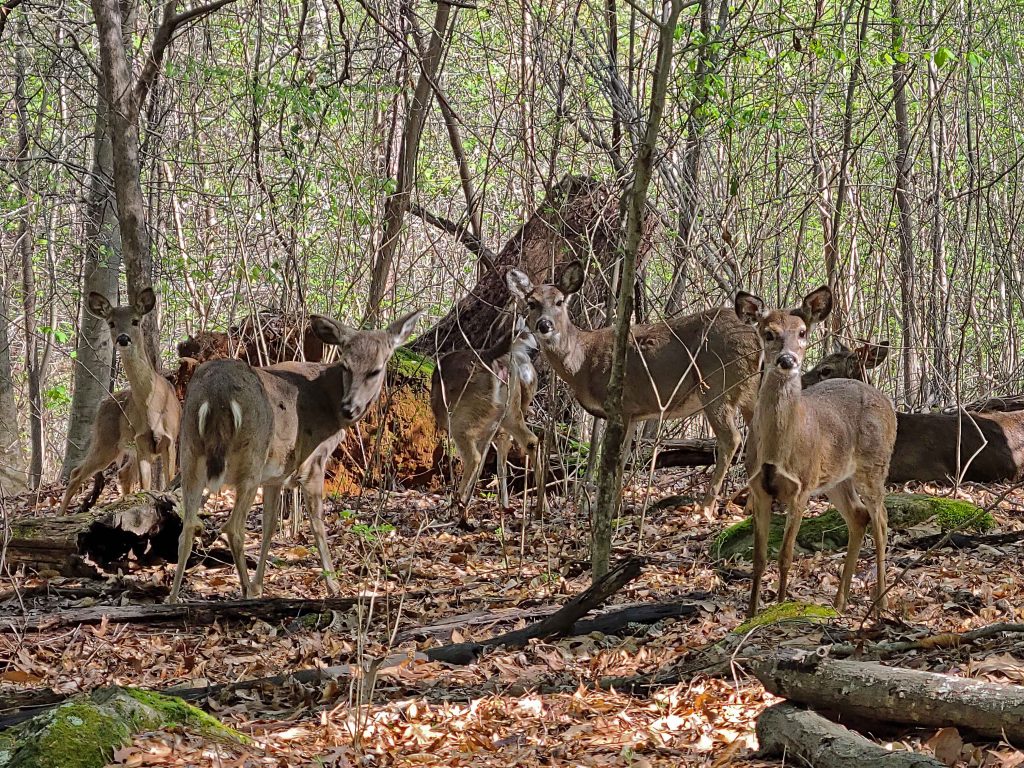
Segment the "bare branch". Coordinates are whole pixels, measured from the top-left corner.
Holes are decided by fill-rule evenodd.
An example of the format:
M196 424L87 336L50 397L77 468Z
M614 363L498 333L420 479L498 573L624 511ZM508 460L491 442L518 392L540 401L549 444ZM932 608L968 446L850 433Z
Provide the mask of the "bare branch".
M24 2L24 0L7 0L0 4L0 39L2 39L3 35L8 19L14 10Z
M490 270L497 272L494 263L496 255L473 234L466 225L460 224L432 213L417 203L411 201L409 212L424 221L452 235L470 251L479 257Z

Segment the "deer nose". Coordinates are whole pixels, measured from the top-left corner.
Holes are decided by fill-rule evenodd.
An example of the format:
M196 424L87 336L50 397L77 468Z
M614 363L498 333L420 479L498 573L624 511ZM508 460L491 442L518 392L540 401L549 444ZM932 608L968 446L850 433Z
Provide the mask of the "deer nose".
M787 352L779 355L776 361L777 366L785 370L793 370L798 366L798 362L795 356Z
M547 334L551 333L554 329L553 324L550 319L545 318L541 318L537 323L537 331L542 334Z
M130 337L126 334L119 334L116 339L116 343L120 346L125 347L130 344Z

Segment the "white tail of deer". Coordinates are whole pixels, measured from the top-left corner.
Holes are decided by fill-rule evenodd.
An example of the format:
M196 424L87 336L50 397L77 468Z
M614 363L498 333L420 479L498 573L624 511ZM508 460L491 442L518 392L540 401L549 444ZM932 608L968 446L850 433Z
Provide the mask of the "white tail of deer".
M119 464L118 483L122 497L126 496L138 480L137 461L135 454L135 432L129 419L131 391L121 390L101 401L93 424L89 447L82 461L70 474L67 488L58 513L64 515L74 495L83 484L115 462Z
M840 611L844 608L867 524L871 523L877 558L876 606L880 609L885 606L885 557L887 537L887 513L884 505L885 481L896 436L896 416L891 402L874 387L852 379L834 379L803 390L799 373L811 327L829 315L832 305L832 292L824 286L805 297L799 309L768 309L759 297L740 291L735 300L735 313L740 319L756 327L764 347L764 374L748 440L746 462L749 481L748 513L752 516L754 528L753 582L749 607L750 616L758 610L760 586L766 562L772 500L777 499L787 507L786 526L779 554L779 601L785 599L796 537L810 496L823 491L845 519L849 530L849 543L835 605Z
M701 506L706 510L713 508L726 473L741 442L738 418L751 419L757 394L761 350L755 333L737 319L732 309L722 308L632 327L632 344L627 352L622 408L628 430L629 422L658 418L682 418L703 411L718 441L715 469ZM610 327L592 331L581 330L572 323L568 313L568 298L582 287L585 269L575 261L562 270L555 283L535 286L526 274L513 268L506 277L511 294L526 304L528 327L532 330L548 363L569 386L584 409L596 416L604 418L615 331Z
M260 596L268 549L276 528L282 488L301 487L329 590L338 591L322 516L325 463L342 439L345 430L361 418L380 393L389 357L410 336L421 313L413 312L381 331L357 331L321 315L310 317L313 330L322 341L339 347L339 360L333 364L290 362L262 368L252 367L239 360L215 360L202 364L189 384L185 405L181 452L184 527L180 536L178 561L169 601L177 601L194 537L199 530L198 515L204 490L215 492L225 485L236 489L235 503L224 529L240 579L243 597ZM244 552L245 519L261 485L264 502L261 551L255 579L250 583Z
M526 451L530 465L536 468L538 440L525 422L525 416L537 390L537 374L529 355L537 346L532 334L521 325L488 350L459 350L445 355L438 361L432 377L431 394L432 409L438 428L451 434L463 464L462 476L457 490L458 502L462 509L462 523L466 521L466 507L472 495L488 447L493 440L496 449L500 505L509 507L507 483L507 460L512 439Z
M146 351L141 325L142 318L156 306L156 295L150 287L140 292L135 302L125 306L114 306L101 294L93 292L87 297L87 307L94 314L107 322L112 340L121 357L130 386L126 412L132 431L139 478L142 488L148 490L152 482L152 463L158 456L161 460L165 488L169 485L176 472L177 443L181 417L181 408L173 388L166 378L158 372ZM105 431L114 434L110 423L101 426Z

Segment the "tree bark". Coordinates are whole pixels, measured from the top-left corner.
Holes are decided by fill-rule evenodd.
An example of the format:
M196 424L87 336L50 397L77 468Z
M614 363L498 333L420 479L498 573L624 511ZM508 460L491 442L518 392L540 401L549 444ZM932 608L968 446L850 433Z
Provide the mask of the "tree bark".
M4 274L0 276L0 498L18 493L27 487L27 468L21 438L16 397L16 388L12 373L12 364L10 350L10 327L9 323L10 297L13 288L12 281L8 279L9 270L4 270Z
M645 132L634 163L632 184L627 194L625 238L619 249L620 266L615 324L616 330L607 398L603 406L608 416L601 446L601 460L597 502L593 512L591 557L592 575L595 582L608 572L611 544L611 525L620 504L623 472L622 459L624 444L630 427L622 413L626 350L629 342L633 310L637 260L643 235L647 197L654 164L654 156L672 62L675 30L683 5L682 0L671 0L660 23L658 48L651 90L650 104Z
M438 0L428 48L420 64L420 73L407 116L399 153L400 157L395 191L385 201L384 222L381 244L372 272L364 324L368 327L376 327L380 319L380 305L386 292L395 253L398 247L415 180L417 159L423 127L434 95L432 86L437 80L443 52L451 32L449 25L452 6L445 0Z
M758 757L784 757L787 764L808 765L817 768L847 768L852 765L861 768L943 768L944 764L930 756L909 752L888 750L861 736L811 711L784 702L768 708L757 719L756 732L760 748Z
M872 662L841 661L809 655L784 654L754 665L754 673L770 693L820 709L830 709L849 717L935 728L953 726L966 728L983 737L995 740L1006 740L1017 745L1024 745L1024 686L983 682L949 675L885 666Z

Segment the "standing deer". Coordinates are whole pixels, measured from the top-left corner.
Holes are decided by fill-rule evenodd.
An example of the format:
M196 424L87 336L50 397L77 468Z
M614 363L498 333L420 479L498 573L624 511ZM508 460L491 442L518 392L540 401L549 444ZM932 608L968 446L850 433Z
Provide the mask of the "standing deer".
M631 422L655 418L682 418L703 411L717 439L717 457L709 489L701 504L705 512L712 509L731 461L742 440L736 418L751 419L757 394L761 350L756 334L729 310L722 308L632 327L632 342L627 352L622 407L628 435ZM510 270L506 279L511 294L526 304L527 324L538 340L544 356L560 378L566 382L583 408L593 415L606 419L604 407L611 370L615 331L612 327L586 332L573 324L568 313L568 297L582 287L585 272L580 262L572 262L561 271L555 284L535 286L526 274L516 269Z
M757 613L761 580L766 562L772 499L778 499L789 510L780 550L778 601L784 601L796 537L810 496L823 491L839 511L849 528L849 542L835 607L843 610L868 522L872 525L877 557L876 604L880 610L885 604L885 557L887 538L887 514L884 502L886 476L896 437L896 416L891 402L877 389L854 379L834 379L803 390L799 374L811 327L828 316L832 307L832 293L826 286L807 295L798 309L769 309L759 297L740 291L735 300L736 317L756 328L764 347L764 373L747 443L746 466L749 479L748 513L752 516L754 528L753 581L748 614Z
M1024 475L1024 411L972 412L969 407L952 412L896 413L897 432L886 483L894 484L914 481L946 483L956 480L987 483L1018 479ZM874 365L861 364L857 358L881 361L888 351L888 342L881 342L868 357L861 353L869 344L849 354L841 352L828 355L803 376L804 385L839 377L864 379L864 369Z
M339 592L322 517L325 464L343 437L345 430L359 420L379 395L390 355L410 336L421 313L412 312L381 331L357 331L319 314L310 317L311 328L324 343L340 347L339 361L333 363L287 362L267 367L252 367L239 360L212 360L201 365L190 383L185 403L181 448L183 529L179 541L178 561L169 601L176 603L195 536L201 528L197 518L204 490L216 492L226 485L237 490L234 505L224 528L245 597L260 596L270 542L276 528L282 488L301 487L329 591ZM244 550L245 518L261 485L264 500L261 550L255 579L250 583Z
M127 417L132 430L140 484L145 491L151 487L152 462L160 456L165 487L169 486L176 472L176 453L181 414L181 407L172 386L155 368L146 351L141 325L142 318L155 308L156 298L153 288L145 288L131 305L114 307L103 295L93 292L87 297L87 307L94 314L107 322L112 340L119 351L130 386L130 394L127 399Z
M58 514L63 515L67 510L74 495L88 479L100 473L113 463L118 462L118 484L122 498L128 494L137 478L137 461L135 453L135 432L129 419L131 390L121 390L103 399L98 408L92 430L89 446L85 456L70 474L68 484Z
M825 380L836 378L848 378L868 382L866 371L876 367L884 361L888 354L890 346L887 339L876 344L866 342L856 349L851 349L839 343L836 350L823 358L811 369L801 377L803 387L808 387Z
M529 354L538 347L533 335L522 326L507 334L488 350L460 350L449 353L440 358L432 376L431 391L432 410L439 430L447 431L452 437L464 466L457 493L457 502L461 508L461 525L466 523L466 508L472 495L488 447L493 440L496 449L499 501L503 508L509 507L506 466L512 439L527 452L530 464L536 468L538 440L525 422L525 416L536 393L537 375Z

